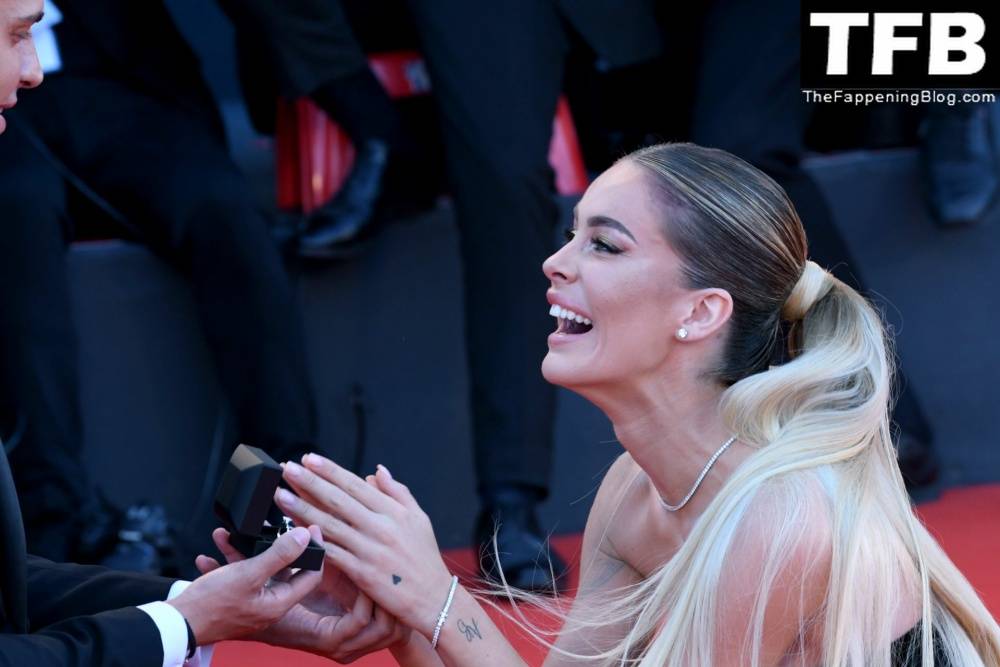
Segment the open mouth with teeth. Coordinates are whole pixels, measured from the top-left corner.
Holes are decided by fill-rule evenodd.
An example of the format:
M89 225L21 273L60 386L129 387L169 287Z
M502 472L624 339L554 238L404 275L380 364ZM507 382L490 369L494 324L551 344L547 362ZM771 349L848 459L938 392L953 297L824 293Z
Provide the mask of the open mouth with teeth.
M573 335L588 333L593 327L593 323L590 319L586 318L558 305L553 305L550 309L550 315L557 318L558 324L557 333Z

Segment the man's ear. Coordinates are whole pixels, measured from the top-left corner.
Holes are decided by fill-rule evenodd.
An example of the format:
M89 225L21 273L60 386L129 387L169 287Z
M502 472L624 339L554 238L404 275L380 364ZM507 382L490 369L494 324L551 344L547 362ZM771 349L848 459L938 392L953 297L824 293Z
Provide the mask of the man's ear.
M682 321L681 326L688 332L684 339L690 341L702 340L712 336L719 332L732 315L733 307L733 300L727 290L713 288L696 291L692 296L691 307L688 316Z

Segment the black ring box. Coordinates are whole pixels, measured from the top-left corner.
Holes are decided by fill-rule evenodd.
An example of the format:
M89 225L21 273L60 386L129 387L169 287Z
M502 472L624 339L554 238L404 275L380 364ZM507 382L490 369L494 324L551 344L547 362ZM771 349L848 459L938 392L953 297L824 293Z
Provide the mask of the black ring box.
M224 472L217 491L214 504L215 513L230 532L230 544L248 558L258 555L270 547L280 534L294 527L290 520L283 516L274 501L274 496L282 476L282 468L262 449L241 444L235 450ZM311 540L306 549L290 567L316 571L321 569L325 551L322 546Z

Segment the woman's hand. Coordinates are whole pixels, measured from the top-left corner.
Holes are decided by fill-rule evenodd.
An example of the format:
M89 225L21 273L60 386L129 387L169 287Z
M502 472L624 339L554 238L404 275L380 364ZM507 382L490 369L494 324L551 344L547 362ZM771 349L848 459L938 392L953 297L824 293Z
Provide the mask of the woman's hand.
M420 508L406 487L393 479L386 468L379 466L373 485L321 456L311 454L303 457L303 465L288 462L284 467L284 477L301 497L279 488L275 499L283 511L298 523L319 525L326 542L328 559L379 605L420 633L430 638L448 593L451 576L441 557L429 518Z
M307 651L347 664L367 654L408 641L410 630L381 608L375 608L369 597L359 591L342 572L327 562L323 569L321 583L274 624L245 638L250 640ZM229 564L241 561L246 558L230 544L228 531L219 527L213 533L213 540ZM196 559L196 566L204 575L222 566L213 558L202 555ZM323 544L322 536L318 527L309 526L313 541Z
M189 623L199 644L208 644L223 640L240 638L274 624L320 583L322 573L301 571L281 581L271 579L281 573L303 553L310 540L310 532L303 528L296 528L278 537L269 549L258 556L218 568L199 578L179 595L167 602L178 610Z

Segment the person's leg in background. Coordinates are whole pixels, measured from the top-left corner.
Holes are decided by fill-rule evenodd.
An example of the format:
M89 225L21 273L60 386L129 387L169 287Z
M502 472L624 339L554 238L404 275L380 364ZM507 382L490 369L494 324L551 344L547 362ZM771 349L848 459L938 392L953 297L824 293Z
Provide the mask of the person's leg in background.
M757 165L785 188L796 207L808 235L810 257L864 294L868 289L862 275L834 221L825 196L800 163L805 153L804 138L810 111L799 89L799 4L794 0L713 0L703 25L703 39L693 115L692 140L700 144L725 149ZM899 427L900 464L908 483L920 486L936 478L937 461L931 445L934 434L913 392L901 370L899 374L900 391L892 418Z
M29 553L56 560L90 560L80 535L85 525L111 532L110 522L97 518L97 500L81 462L82 429L78 396L77 345L67 274L66 247L71 235L66 216L67 192L62 178L29 142L23 117L11 112L11 127L0 139L0 149L5 157L0 166L0 250L0 433L9 454L24 517Z
M306 363L303 322L295 293L278 251L267 230L266 219L247 196L245 179L229 156L224 141L202 119L131 90L117 82L80 79L66 93L66 105L74 105L85 96L93 96L89 102L81 103L75 132L80 151L80 168L97 192L115 205L142 234L142 241L175 266L190 280L206 337L216 361L223 389L236 418L236 433L240 441L263 448L277 460L296 460L316 446L316 417L312 386ZM87 128L113 116L118 121L98 138ZM116 147L115 160L104 160L107 144Z
M220 3L236 26L241 81L248 107L260 131L273 132L275 105L279 94L288 99L309 97L345 131L355 148L355 161L350 173L334 198L309 216L306 229L298 241L301 254L316 257L330 256L338 246L354 240L373 218L390 156L397 146L399 120L391 101L369 67L367 58L355 36L339 0L300 0L294 3L276 3L264 0L224 0Z
M542 378L540 366L553 325L545 295L548 284L540 265L552 251L558 213L547 156L567 45L557 13L548 3L521 1L485 4L455 0L412 0L411 4L442 121L447 165L459 229L465 288L466 334L477 480L482 507L476 535L485 552L484 573L496 579L489 542L496 522L500 562L512 586L549 591L553 584L544 558L539 559L543 536L535 516L535 505L547 496L551 471L555 389Z
M29 544L35 553L56 558L109 563L128 569L149 569L138 553L109 552L117 539L118 519L109 513L82 467L76 348L64 254L68 231L60 226L68 217L62 177L20 133L31 126L54 157L124 215L130 227L191 278L208 341L216 357L222 385L236 417L238 439L262 447L279 460L296 459L315 448L315 407L306 365L301 317L278 253L266 231L263 216L249 205L241 175L229 159L223 141L201 116L165 106L114 81L59 74L21 102L17 126L1 138L10 164L0 192L7 202L2 227L10 258L3 263L0 296L3 312L2 347L3 437L15 446L11 458L25 510Z

